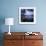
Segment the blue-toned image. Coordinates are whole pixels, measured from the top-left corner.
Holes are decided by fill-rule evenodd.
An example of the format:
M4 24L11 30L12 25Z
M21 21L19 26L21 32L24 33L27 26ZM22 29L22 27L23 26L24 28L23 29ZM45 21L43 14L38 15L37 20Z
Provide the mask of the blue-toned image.
M21 9L21 22L34 22L34 9Z

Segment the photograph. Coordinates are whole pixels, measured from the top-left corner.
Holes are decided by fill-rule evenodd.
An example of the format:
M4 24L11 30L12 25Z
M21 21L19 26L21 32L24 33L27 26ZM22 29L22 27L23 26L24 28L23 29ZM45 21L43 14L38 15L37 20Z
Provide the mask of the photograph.
M19 23L22 24L36 24L36 8L34 7L19 7Z

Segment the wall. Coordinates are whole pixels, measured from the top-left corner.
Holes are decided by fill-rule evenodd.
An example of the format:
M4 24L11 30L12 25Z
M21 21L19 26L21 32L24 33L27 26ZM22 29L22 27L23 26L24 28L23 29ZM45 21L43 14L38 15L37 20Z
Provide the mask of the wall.
M15 24L11 29L11 31L39 31L43 32L46 31L46 27L45 29L46 26L45 23L46 25L46 20L45 22L46 18L46 9L44 8L46 8L45 4L46 4L45 0L33 0L35 1L31 0L1 0L1 15L0 16L7 18L5 17L11 17L15 18ZM19 12L19 10L19 7L36 7L36 17L37 21L36 19L37 23L34 25L20 25L18 20L19 14L18 10ZM3 25L2 28L2 32L9 31L7 29L9 28L5 25ZM7 28L6 29L6 27L7 27ZM26 28L25 29L25 27L26 27ZM14 29L13 30L13 28L14 28Z
M28 31L30 32L33 31L31 32L35 31L40 32L38 31L42 32L46 37L46 5L45 7L46 3L46 0L0 0L0 5L1 3L0 7L1 5L0 10L0 16L1 20L3 18L11 17L15 18L15 22L14 26L11 27L11 31L14 32L14 31L17 32L27 32ZM19 17L19 13L18 10L19 12L19 7L36 7L36 20L38 22L34 25L23 25L19 24L18 17ZM1 25L0 28L1 33L2 32L6 32L7 31L8 33L8 26L7 26L3 23L4 24L0 24ZM45 44L46 44L46 42L44 40ZM46 39L45 38L45 40L46 40Z

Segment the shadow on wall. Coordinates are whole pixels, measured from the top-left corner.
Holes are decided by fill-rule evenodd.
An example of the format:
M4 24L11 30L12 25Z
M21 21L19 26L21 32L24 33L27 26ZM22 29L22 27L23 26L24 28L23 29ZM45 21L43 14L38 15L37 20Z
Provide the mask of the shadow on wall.
M4 16L0 16L0 46L3 46L3 35L4 33L2 31L2 26L4 25L5 21L5 17Z

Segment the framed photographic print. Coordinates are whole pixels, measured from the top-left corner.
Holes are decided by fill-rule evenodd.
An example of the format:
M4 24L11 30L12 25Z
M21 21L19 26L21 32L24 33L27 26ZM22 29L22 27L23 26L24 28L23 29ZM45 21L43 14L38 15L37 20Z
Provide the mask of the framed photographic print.
M19 23L22 24L36 24L36 8L34 7L19 7Z

